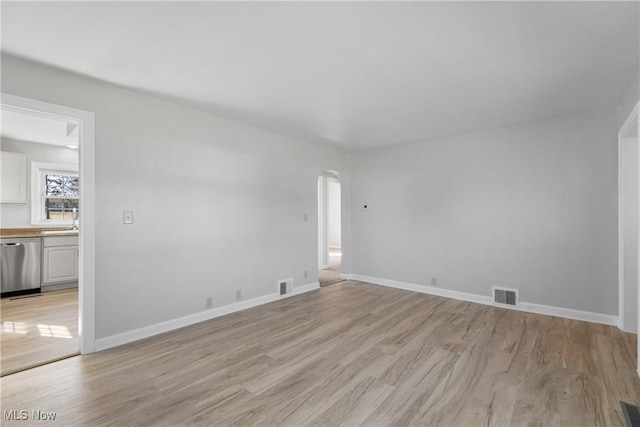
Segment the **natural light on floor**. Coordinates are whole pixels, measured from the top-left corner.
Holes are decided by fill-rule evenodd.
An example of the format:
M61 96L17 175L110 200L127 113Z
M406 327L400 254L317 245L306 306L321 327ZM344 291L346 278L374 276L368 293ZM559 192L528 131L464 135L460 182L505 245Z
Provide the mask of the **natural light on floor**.
M6 333L22 334L26 334L27 333L26 326L24 323L18 322L4 322L3 325L2 331Z
M71 339L73 338L72 334L69 331L67 327L62 326L50 325L46 325L38 324L37 327L39 332L41 336L46 337L64 338Z

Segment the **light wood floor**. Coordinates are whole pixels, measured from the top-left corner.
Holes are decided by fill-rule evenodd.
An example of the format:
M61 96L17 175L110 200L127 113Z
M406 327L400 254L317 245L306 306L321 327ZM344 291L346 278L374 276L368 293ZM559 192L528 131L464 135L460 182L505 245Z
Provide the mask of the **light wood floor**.
M88 356L76 357L2 378L2 409L55 411L57 425L301 425L520 425L596 426L624 424L618 400L640 403L640 383L635 370L635 337L614 327L526 313L348 281Z
M323 269L318 272L318 281L321 286L327 286L339 282L343 280L340 275L341 271L341 247L329 247L328 268Z
M3 375L78 353L78 293L77 288L54 291L35 295L11 298L2 298L0 303L2 328L0 343L0 374Z
M340 271L332 268L326 268L328 269L323 269L318 272L318 281L321 287L330 285L339 282L343 280L340 275Z

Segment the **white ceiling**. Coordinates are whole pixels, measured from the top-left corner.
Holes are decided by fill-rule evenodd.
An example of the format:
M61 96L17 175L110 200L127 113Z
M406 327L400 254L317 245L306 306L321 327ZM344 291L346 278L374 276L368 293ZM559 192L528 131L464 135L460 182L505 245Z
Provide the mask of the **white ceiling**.
M2 2L2 51L60 67L303 140L336 146L348 151L425 140L441 136L511 125L617 105L639 68L639 2L144 2Z
M79 142L78 133L78 126L74 123L69 123L64 119L37 114L16 111L3 106L0 112L0 136L16 140L71 147L70 146L78 147Z

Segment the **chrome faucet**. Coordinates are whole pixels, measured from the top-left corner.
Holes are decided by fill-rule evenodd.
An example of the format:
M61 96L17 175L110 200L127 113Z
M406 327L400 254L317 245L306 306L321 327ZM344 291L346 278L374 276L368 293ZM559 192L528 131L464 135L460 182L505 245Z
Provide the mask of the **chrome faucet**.
M77 208L74 207L72 211L72 220L73 218L72 229L77 231L78 227L76 220L77 221L79 217L79 213L77 209Z

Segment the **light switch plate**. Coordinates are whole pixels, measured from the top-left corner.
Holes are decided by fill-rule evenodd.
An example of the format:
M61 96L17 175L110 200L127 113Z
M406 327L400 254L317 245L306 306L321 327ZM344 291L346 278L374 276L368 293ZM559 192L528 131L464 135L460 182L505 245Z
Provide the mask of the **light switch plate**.
M131 211L123 211L123 223L126 224L133 224L133 212Z

